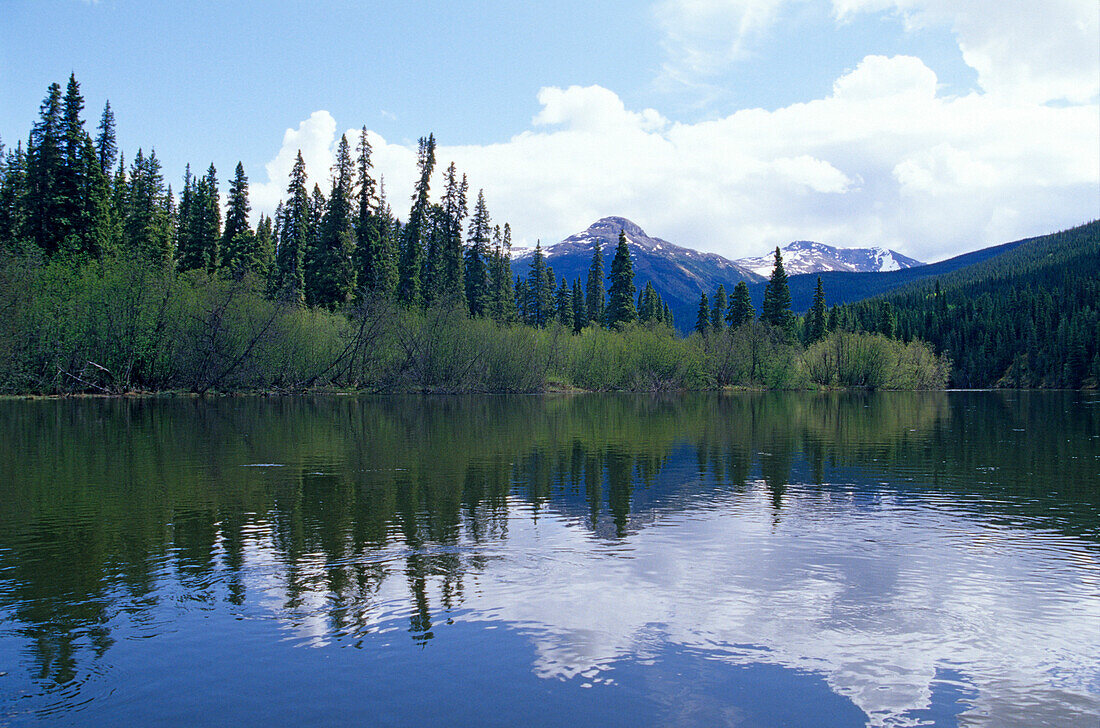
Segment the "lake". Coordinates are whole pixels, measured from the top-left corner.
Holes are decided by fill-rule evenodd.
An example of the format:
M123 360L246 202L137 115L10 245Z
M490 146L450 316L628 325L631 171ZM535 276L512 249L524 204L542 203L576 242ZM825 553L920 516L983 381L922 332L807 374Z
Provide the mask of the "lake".
M808 726L1090 726L1100 724L1100 393L1040 392L643 394L639 395L8 400L0 406L0 725L134 725Z

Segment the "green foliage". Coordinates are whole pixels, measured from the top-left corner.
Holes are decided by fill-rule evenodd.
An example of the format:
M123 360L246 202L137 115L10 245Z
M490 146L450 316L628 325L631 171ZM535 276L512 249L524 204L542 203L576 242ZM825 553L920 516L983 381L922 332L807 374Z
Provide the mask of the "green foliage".
M465 253L465 297L471 316L481 316L486 313L491 295L488 262L490 257L489 248L491 240L491 220L486 204L483 190L479 190L477 201L472 215L468 232L468 243Z
M903 343L880 334L860 334L838 331L812 345L803 355L803 361L810 380L820 385L896 389L941 389L947 384L949 363L935 355L930 347L922 342Z
M299 150L291 172L287 193L287 199L275 219L277 247L276 257L275 296L278 300L293 303L305 303L305 252L310 236L310 204L305 184L307 179L304 160Z
M511 227L492 226L483 194L479 194L462 252L468 183L450 164L441 202L431 203L428 187L435 164L435 136L420 139L418 179L407 225L394 219L382 182L372 179L371 147L364 128L354 160L346 136L340 139L332 172L331 194L308 190L305 163L299 151L274 219L262 214L254 232L249 225L248 180L239 162L228 190L224 232L214 165L200 178L186 171L178 212L154 152L138 151L128 168L120 153L112 180L105 169L115 160L114 116L106 106L95 143L83 129L80 87L71 76L65 93L51 84L26 151L0 149L0 304L9 315L0 318L0 353L10 365L0 373L0 390L50 392L188 389L196 392L347 387L378 391L538 391L551 386L651 390L721 386L788 387L809 385L808 363L825 368L826 353L806 359L792 337L795 328L779 252L767 303L772 323L755 321L746 286L738 285L727 314L725 289L718 287L712 310L702 294L696 336L680 340L672 329L672 313L650 281L637 296L626 231L620 231L606 295L602 251L595 245L587 281L557 281L538 243L527 279L513 281L510 261ZM919 347L886 357L885 375L819 374L820 384L848 381L864 386L935 386L936 378L920 373L940 361ZM1064 371L1080 378L1098 370L1095 327L1077 327L1069 334ZM907 338L912 328L902 309L879 304L875 328ZM830 322L851 327L862 321L862 312L834 311ZM1017 357L1009 369L1014 381L1030 377L1031 360ZM947 293L936 293L935 312L945 316ZM874 352L878 339L857 337L853 342Z
M599 325L603 325L605 315L606 303L604 287L604 268L603 259L598 239L593 243L593 256L590 264L586 286L585 310L588 322L593 322Z
M883 298L838 307L835 316L838 328L898 336L904 340L920 339L929 342L935 351L952 359L951 384L961 387L1093 387L1100 384L1096 374L1100 365L1100 235L1100 222L1093 222L1066 231L1025 241L1010 251L929 282L914 283Z
M221 268L234 277L243 277L247 272L266 273L266 262L268 255L262 247L268 243L261 241L251 229L248 220L250 209L248 194L248 180L244 172L243 166L239 161L227 195L227 206L225 226L220 246L221 260ZM270 223L267 228L268 242L271 235ZM263 220L259 228L263 230Z
M812 307L808 313L805 327L807 344L812 344L824 338L827 332L826 308L824 290L821 278L818 276Z
M706 336L710 329L711 320L709 302L705 290L701 295L698 309L696 322L693 330L701 336Z
M636 290L634 283L633 266L624 230L620 230L618 242L609 277L610 281L606 319L606 326L612 328L635 322L638 318L634 298Z
M712 330L719 331L725 328L725 318L728 301L728 297L723 285L719 284L715 295L713 308L711 312L711 320L710 325Z
M765 290L761 318L767 323L791 336L794 332L795 318L790 308L791 304L791 297L786 274L783 267L780 250L778 246L775 251L774 268Z
M733 296L726 315L726 321L730 328L736 329L755 318L755 312L751 302L750 294L746 283L742 281L735 286Z
M418 158L419 177L413 196L413 204L401 238L401 243L397 297L406 306L419 306L423 300L422 282L421 278L424 261L424 251L430 230L430 204L429 199L430 181L436 161L434 134L426 138L421 137L419 141Z

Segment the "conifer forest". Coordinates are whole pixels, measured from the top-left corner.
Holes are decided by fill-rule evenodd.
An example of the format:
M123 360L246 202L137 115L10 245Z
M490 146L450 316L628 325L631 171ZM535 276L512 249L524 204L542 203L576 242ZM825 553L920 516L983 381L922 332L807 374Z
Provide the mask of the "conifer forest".
M278 209L252 222L247 172L239 162L229 174L190 165L174 190L151 147L125 154L116 144L114 115L108 101L93 129L87 121L79 82L71 75L66 85L50 84L27 140L0 147L0 354L9 364L0 375L0 390L10 393L67 393L299 391L323 388L421 392L837 387L940 388L947 386L1094 386L1100 373L1096 223L1063 234L1074 245L1057 248L1084 266L1032 252L1008 287L995 276L963 275L871 300L830 308L820 277L811 310L795 315L779 248L760 311L754 310L746 284L702 294L690 336L678 335L658 279L637 287L626 237L622 232L609 272L596 245L586 279L559 279L538 245L526 276L512 275L512 226L493 217L486 196L451 162L443 169L433 134L419 139L415 189L390 191L374 173L366 126L357 139L340 138L331 170L307 170L300 151ZM443 189L430 188L438 166ZM327 176L327 195L317 181Z

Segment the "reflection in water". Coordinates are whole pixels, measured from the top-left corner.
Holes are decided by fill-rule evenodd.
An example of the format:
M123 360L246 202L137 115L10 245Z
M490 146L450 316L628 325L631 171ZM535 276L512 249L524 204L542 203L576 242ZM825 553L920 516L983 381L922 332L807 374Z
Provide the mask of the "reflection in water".
M598 688L610 723L774 723L785 709L809 725L1077 724L1100 711L1100 404L1079 394L912 393L772 394L641 396L22 401L0 402L0 499L0 666L0 721L147 722L154 704L176 704L181 722L195 718L178 694L200 694L209 676L181 673L170 657L222 663L236 692L246 692L247 677L227 667L249 656L271 673L312 660L296 646L312 645L331 657L361 647L354 674L388 690L372 698L373 719L396 709L394 723L425 722L425 679L461 693L441 716L456 719L475 699L504 689L513 697L468 717L492 724L526 701L559 684L552 703L597 716L578 688ZM332 659L264 698L288 711L325 688L336 705L363 708ZM161 690L145 702L131 699L137 674ZM499 673L490 689L476 673L492 668ZM778 704L760 697L776 691L793 693Z

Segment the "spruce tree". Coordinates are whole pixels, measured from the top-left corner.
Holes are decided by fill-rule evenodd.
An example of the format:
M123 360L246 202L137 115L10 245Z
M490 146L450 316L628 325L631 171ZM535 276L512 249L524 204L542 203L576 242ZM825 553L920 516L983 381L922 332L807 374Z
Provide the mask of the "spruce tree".
M255 266L254 270L265 279L270 279L274 265L275 247L275 238L272 218L261 214L254 234L255 240L254 249L256 253Z
M755 311L752 305L749 290L745 282L741 281L735 286L732 300L727 311L726 320L730 328L736 329L755 318Z
M127 256L160 267L168 267L172 258L172 229L160 165L153 150L147 157L140 148L131 165L126 196L126 214L123 224L123 233Z
M464 302L468 295L466 291L462 226L468 214L467 200L468 184L465 174L459 181L453 161L449 166L444 177L445 185L442 203L442 232L440 256L441 261L438 285L438 298L454 303Z
M200 249L196 244L193 230L196 181L191 172L190 163L185 166L184 182L178 212L176 249L177 265L178 270L183 271L205 268Z
M527 323L536 327L544 327L553 315L553 301L554 291L548 278L545 257L541 249L541 242L537 241L535 250L525 287L527 299L525 309Z
M663 318L663 312L662 303L659 296L653 286L651 282L647 282L646 286L641 295L641 305L639 309L639 319L642 323L649 324L661 322Z
M564 276L557 291L555 303L558 321L564 327L571 329L574 324L573 301L572 291L570 289Z
M186 254L193 258L193 267L213 272L219 262L218 247L221 236L221 208L216 169L211 163L205 176L197 180L188 223L192 249Z
M812 344L824 338L827 332L827 320L826 307L822 279L818 275L812 306L808 314L806 323L807 335L807 344Z
M598 237L593 243L593 256L589 268L586 289L585 311L589 322L594 322L598 325L602 326L604 322L605 310L604 265Z
M610 285L606 318L608 328L617 327L637 321L637 313L634 302L635 288L632 262L625 232L620 230L618 242L609 277Z
M434 135L419 140L418 163L419 176L413 196L413 203L408 220L403 229L399 267L398 300L406 305L414 306L422 304L421 276L424 258L424 249L430 222L429 216L430 208L429 198L430 180L435 164L435 144Z
M378 293L378 278L380 246L379 191L371 172L373 165L371 157L372 149L367 134L367 128L362 126L357 147L355 189L354 187L355 207L354 215L355 247L353 258L356 275L356 298L361 301Z
M114 168L116 158L118 153L115 128L115 118L109 102L107 100L98 125L95 145L100 168L105 175L109 175Z
M3 160L3 167L0 171L0 250L21 250L23 246L23 235L25 215L26 175L26 157L20 141L14 150L9 150Z
M322 197L313 203L313 207L324 207L317 227L312 248L307 248L306 265L306 299L310 304L334 308L344 305L350 298L354 285L353 255L355 238L353 216L353 187L354 167L347 138L342 135L331 171L331 191L326 200Z
M275 222L278 229L276 260L275 291L277 300L299 304L305 301L304 256L309 236L310 201L306 186L307 177L304 160L299 149L291 174L281 217Z
M248 181L242 163L238 162L227 195L227 204L225 225L220 245L221 268L234 278L239 278L252 271L259 271L262 267L262 254L258 246L257 238L249 223L250 204L248 194Z
M775 259L773 271L765 290L761 318L765 322L783 331L788 337L793 335L795 322L793 313L790 309L791 303L791 297L779 247L775 248Z
M694 327L695 331L704 336L708 335L710 328L710 321L711 321L709 304L707 296L704 290L701 295L697 316L697 320Z
M471 316L481 316L485 314L489 296L489 281L487 263L491 231L491 220L486 206L483 190L479 190L478 196L467 233L468 243L465 254L465 289L467 304Z
M40 108L40 117L32 129L28 143L27 153L25 235L47 255L51 255L59 249L64 233L58 187L63 162L61 145L62 113L62 96L59 84L52 83Z
M515 303L518 319L524 323L530 325L530 313L528 309L528 297L527 280L517 275L514 285L514 291Z
M589 321L585 307L585 300L584 287L579 277L574 280L572 291L574 319L573 324L573 328L574 332L580 332Z
M494 228L494 248L490 273L490 287L492 291L492 315L495 320L501 323L513 322L516 317L515 294L513 283L511 267L511 232L510 225L506 223L503 230L498 226Z
M719 284L716 292L712 311L711 324L711 328L716 331L721 331L725 326L725 318L728 301L727 295L723 285Z

